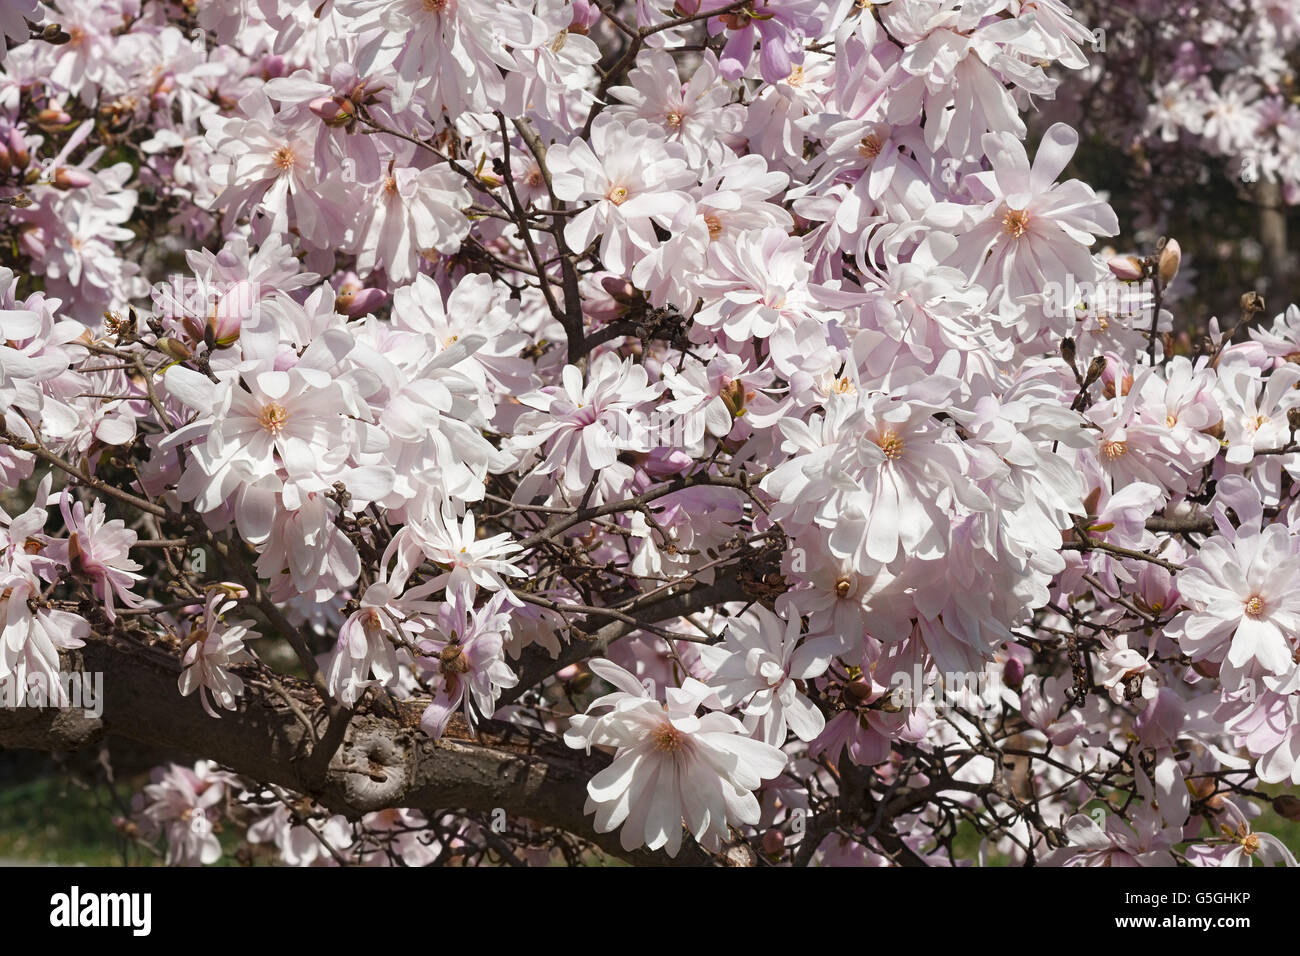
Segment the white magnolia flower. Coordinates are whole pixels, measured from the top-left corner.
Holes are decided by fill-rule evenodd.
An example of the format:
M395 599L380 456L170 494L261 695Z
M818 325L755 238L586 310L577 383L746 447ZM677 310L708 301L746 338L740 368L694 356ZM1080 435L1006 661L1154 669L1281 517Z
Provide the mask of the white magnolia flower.
M778 748L747 736L739 719L717 712L696 716L700 704L713 693L707 686L689 677L680 688L668 688L666 705L653 698L633 675L607 659L590 660L590 670L620 689L591 703L587 714L574 716L564 740L570 747L590 749L593 745L617 748L612 764L589 781L586 812L595 812L594 829L604 834L621 826L620 843L628 851L643 845L654 851L662 847L673 857L680 850L683 820L695 839L715 844L727 837L729 825L758 823L760 808L753 791L782 772L787 758ZM611 708L597 718L592 711Z
M578 367L567 364L562 373L563 387L549 386L520 397L522 403L538 410L520 417L512 444L520 451L546 445L546 458L536 469L537 475L558 472L562 486L572 494L581 494L597 471L614 465L621 450L649 451L644 428L634 417L636 406L657 397L661 387L649 385L645 367L628 359L621 361L614 353L604 353L592 363L586 384Z
M235 698L243 694L243 681L229 670L232 665L252 662L254 658L244 646L244 640L260 637L251 627L251 619L226 624L220 618L238 604L221 591L214 591L208 595L201 622L196 620L189 627L185 638L187 645L182 661L183 669L177 683L182 696L188 696L197 690L204 710L211 716L220 717L211 705L213 701L224 710L235 710Z
M745 716L744 724L751 734L774 746L783 746L789 729L802 741L811 741L823 731L826 719L816 705L801 692L797 682L824 674L840 641L836 637L813 639L800 645L801 618L794 614L785 622L764 607L756 604L748 613L731 621L722 644L701 646L698 650L703 661L715 672L709 683L724 707L738 707Z
M437 165L422 170L400 168L385 174L373 189L368 217L359 229L358 270L365 274L381 264L394 282L404 282L418 274L422 257L433 258L439 253L455 253L468 232L470 224L463 211L471 202L470 194L458 176L446 165Z

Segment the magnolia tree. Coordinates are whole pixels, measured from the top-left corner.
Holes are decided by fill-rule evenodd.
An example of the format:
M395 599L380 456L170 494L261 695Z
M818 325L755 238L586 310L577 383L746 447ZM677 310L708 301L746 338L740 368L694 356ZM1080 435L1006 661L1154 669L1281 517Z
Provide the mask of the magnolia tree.
M1265 809L1300 818L1300 727L1300 309L1269 320L1255 292L1222 322L1169 309L1183 253L1171 237L1128 252L1099 245L1122 228L1107 199L1068 171L1080 139L1053 117L1058 83L1106 89L1106 37L1057 0L677 0L234 0L212 4L155 0L0 1L0 201L5 207L0 313L0 676L7 690L0 744L57 750L125 737L199 760L160 767L118 826L174 864L213 863L224 854L296 865L605 862L756 865L1293 865L1292 852L1256 822ZM1296 10L1286 4L1224 4L1275 57L1219 87L1173 68L1138 127L1159 140L1191 134L1226 152L1265 143L1259 172L1295 187L1296 111L1241 91L1280 79L1297 38ZM1138 4L1103 4L1109 17L1143 14Z

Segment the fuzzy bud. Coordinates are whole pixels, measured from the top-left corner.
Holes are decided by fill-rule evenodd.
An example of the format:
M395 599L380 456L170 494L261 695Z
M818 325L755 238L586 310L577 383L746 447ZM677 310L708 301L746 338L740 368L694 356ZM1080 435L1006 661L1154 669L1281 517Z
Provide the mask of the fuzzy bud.
M40 110L36 115L34 123L47 133L53 133L72 122L72 117L65 111L58 108L51 107Z
M1089 364L1084 380L1084 388L1091 386L1102 374L1106 370L1107 364L1107 359L1103 356L1096 356Z
M28 166L30 159L30 155L24 136L16 129L11 127L8 137L8 152L14 169L22 169Z
M1300 821L1300 799L1290 794L1283 794L1273 798L1273 808L1280 816L1293 821Z
M169 336L163 336L158 338L157 343L159 349L171 358L177 361L185 361L191 357L191 351L179 340Z
M1140 280L1144 271L1142 262L1137 257L1130 255L1111 257L1107 262L1107 266L1114 277L1122 281L1130 282Z
M1177 240L1170 238L1160 251L1158 261L1158 275L1162 284L1166 286L1173 282L1178 272L1181 261L1181 248Z
M67 167L60 167L55 173L51 181L51 185L60 190L65 191L88 187L93 181L93 177L81 170Z
M374 288L359 288L343 291L336 299L336 306L351 318L358 318L373 312L382 306L388 300L388 293L382 289Z
M1075 367L1077 353L1075 340L1071 337L1065 337L1061 342L1060 348L1061 356L1071 368Z
M332 128L344 127L353 122L356 114L356 107L350 100L341 97L327 98L323 97L312 101L309 105L309 110Z
M771 857L779 856L783 851L785 847L785 838L783 833L777 828L772 828L765 832L762 839L762 845L764 853Z
M631 304L639 300L639 294L636 288L624 278L610 275L601 279L601 284L604 291L621 304Z
M1004 665L1003 680L1005 684L1013 689L1019 690L1022 685L1025 674L1025 665L1019 658L1009 657Z

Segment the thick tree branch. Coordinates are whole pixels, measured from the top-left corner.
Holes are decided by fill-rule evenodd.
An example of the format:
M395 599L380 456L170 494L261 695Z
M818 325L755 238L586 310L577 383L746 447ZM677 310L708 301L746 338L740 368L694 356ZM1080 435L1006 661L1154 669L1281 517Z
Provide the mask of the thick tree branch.
M711 865L722 861L687 838L677 858L645 851L628 852L619 845L618 833L596 834L584 809L587 782L608 763L608 757L569 749L553 733L490 722L476 741L462 719L454 719L443 739L436 743L419 730L419 705L396 715L357 711L347 727L341 747L323 775L309 774L312 745L307 729L284 702L251 671L245 673L246 689L238 710L214 719L206 714L195 697L179 697L176 664L159 654L97 637L80 650L66 656L66 669L105 673L103 716L97 720L80 710L0 710L0 746L55 750L77 749L108 733L214 760L241 775L309 795L326 808L353 818L381 809L403 807L428 811L455 809L490 812L496 809L580 836L612 855L640 865ZM324 706L309 685L283 679L318 722L325 723Z

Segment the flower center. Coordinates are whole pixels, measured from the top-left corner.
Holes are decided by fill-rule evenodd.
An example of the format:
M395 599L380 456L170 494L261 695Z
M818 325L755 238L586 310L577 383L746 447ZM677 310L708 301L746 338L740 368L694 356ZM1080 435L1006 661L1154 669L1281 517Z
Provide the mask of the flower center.
M1259 850L1260 842L1258 835L1251 833L1242 839L1241 844L1245 853L1250 856Z
M1029 214L1023 210L1009 210L1004 216L1002 221L1003 231L1014 238L1021 238L1028 229L1029 221Z
M674 110L667 113L666 120L667 125L673 128L679 128L682 122L682 117L680 113Z
M448 0L422 0L421 4L424 10L429 13L435 14L443 12L448 7Z
M296 160L296 156L292 147L287 144L278 148L273 155L273 163L277 168L283 172L290 170L294 167Z
M563 48L567 42L568 30L563 28L555 37L549 47L553 53L558 54Z
M711 241L716 240L720 235L723 229L721 221L717 215L710 213L706 213L703 217L705 223L708 230L709 236Z
M383 186L386 195L391 196L398 194L398 185L394 176L389 175L385 178Z
M667 753L675 753L684 748L686 737L670 723L665 723L653 732L653 737L656 750Z
M846 575L842 575L836 579L834 586L835 592L839 598L844 598L848 597L852 589L852 579Z
M874 133L862 139L858 148L859 154L866 160L871 161L877 158L881 151L883 145L879 135Z
M1265 607L1265 603L1262 597L1258 594L1253 594L1244 603L1244 611L1246 615L1252 618L1258 618L1264 613Z
M1104 441L1101 446L1101 450L1107 459L1114 460L1124 456L1127 452L1127 441Z
M449 644L439 652L439 668L441 673L448 676L464 674L470 672L470 665L464 653L462 646L457 644Z
M616 206L623 204L628 199L628 189L622 185L611 188L606 197Z
M795 65L785 81L791 86L797 87L802 85L805 74L802 65Z
M882 451L888 460L897 460L903 454L904 444L901 438L891 428L873 440Z
M258 420L262 428L273 435L279 435L283 430L288 418L288 412L283 405L273 401L262 407Z

